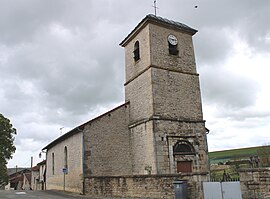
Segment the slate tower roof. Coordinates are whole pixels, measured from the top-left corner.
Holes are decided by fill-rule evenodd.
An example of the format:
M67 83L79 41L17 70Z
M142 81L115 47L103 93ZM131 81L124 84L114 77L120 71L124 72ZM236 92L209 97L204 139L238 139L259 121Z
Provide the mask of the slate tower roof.
M149 14L134 28L131 32L119 45L120 45L123 47L138 33L141 29L149 23L151 22L152 23L157 24L173 29L177 29L187 33L193 35L198 31L182 23L171 20L157 16L153 15L154 14Z

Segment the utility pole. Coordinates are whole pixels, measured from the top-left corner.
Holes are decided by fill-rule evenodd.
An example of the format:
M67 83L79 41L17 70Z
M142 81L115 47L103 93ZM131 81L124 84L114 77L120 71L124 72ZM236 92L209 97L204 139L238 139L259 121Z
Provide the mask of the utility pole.
M31 176L30 184L30 188L32 188L32 175L33 161L33 156L31 156L31 173L30 178Z
M33 156L31 156L31 170L32 172L33 162Z

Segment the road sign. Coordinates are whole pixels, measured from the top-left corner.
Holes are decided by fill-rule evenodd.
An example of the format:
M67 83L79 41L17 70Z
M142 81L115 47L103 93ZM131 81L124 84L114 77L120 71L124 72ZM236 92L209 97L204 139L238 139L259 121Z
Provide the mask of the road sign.
M62 169L63 173L66 173L64 174L68 173L68 168L64 168Z

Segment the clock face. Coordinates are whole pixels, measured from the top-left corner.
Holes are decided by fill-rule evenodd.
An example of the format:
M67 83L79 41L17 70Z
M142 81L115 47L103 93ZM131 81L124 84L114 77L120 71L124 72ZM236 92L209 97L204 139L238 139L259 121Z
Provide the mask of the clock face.
M171 34L171 35L168 36L168 42L172 45L177 45L177 40L176 36L175 36Z

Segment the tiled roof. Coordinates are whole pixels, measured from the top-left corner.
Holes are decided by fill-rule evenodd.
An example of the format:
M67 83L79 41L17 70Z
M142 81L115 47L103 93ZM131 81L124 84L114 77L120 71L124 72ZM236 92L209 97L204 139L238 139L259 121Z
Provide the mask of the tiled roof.
M134 28L131 32L119 45L124 46L134 36L139 31L141 27L143 27L149 22L155 23L161 25L174 29L177 29L193 35L198 31L182 23L171 20L158 16L152 15L154 14L149 14Z
M32 166L32 171L39 171L40 166L34 166L33 168Z
M39 165L37 166L44 165L46 164L46 160L44 160L36 164Z
M165 23L169 25L172 25L178 28L194 34L198 31L182 23L171 20L157 16L153 15L154 14L150 14L145 17L148 17L149 19L151 18L152 20L156 20L160 22Z
M19 174L19 175L13 177L9 179L10 182L15 183L19 181L23 181L23 177L24 179L23 174Z

